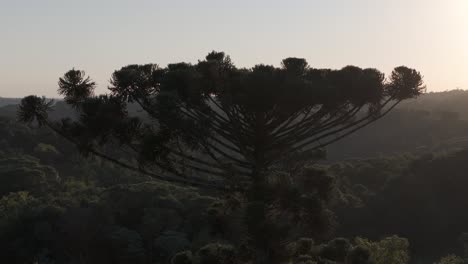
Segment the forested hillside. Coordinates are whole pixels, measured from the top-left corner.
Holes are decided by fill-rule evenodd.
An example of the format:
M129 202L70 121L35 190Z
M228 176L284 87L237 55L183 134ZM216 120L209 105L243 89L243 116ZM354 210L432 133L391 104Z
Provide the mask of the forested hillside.
M0 107L0 249L0 257L15 263L120 263L232 263L243 258L243 219L242 196L219 196L214 192L173 184L163 183L116 166L97 158L82 158L72 145L49 130L20 124L16 120L16 104ZM432 263L446 256L440 263L462 263L462 258L450 254L465 255L468 247L468 217L466 197L468 154L466 137L468 133L468 92L452 91L425 95L414 101L405 103L387 117L328 148L328 158L314 164L309 164L304 176L315 181L303 184L302 191L318 193L320 203L310 208L315 211L315 225L326 225L328 232L314 235L314 239L305 238L310 234L308 227L298 227L291 232L303 232L304 238L287 242L289 250L281 255L293 263L342 263L346 260L369 259L354 263ZM52 118L73 116L71 109L58 101ZM291 220L279 214L276 218L288 226ZM288 196L289 203L295 203L294 196ZM132 113L140 114L136 107Z
M424 94L418 98L404 102L380 122L374 123L328 148L329 159L336 160L355 158L375 157L382 155L394 155L402 152L423 153L442 150L455 149L467 146L468 134L468 92L459 90L445 92Z
M460 148L468 145L468 91L458 90L444 92L428 93L423 95L418 98L403 102L399 105L382 120L372 124L327 148L327 159L332 161L354 158L363 158L398 154L403 152L420 153ZM0 106L0 116L16 118L17 104L20 100L4 98L0 100L12 103ZM73 110L62 101L56 101L55 110L50 114L52 119L74 116ZM143 115L142 111L138 105L132 104L129 110L133 115Z
M468 0L425 1L381 0L273 1L269 0L139 1L86 0L0 1L0 264L468 264L468 4Z
M19 103L20 101L20 99L18 98L6 98L0 97L0 107L6 106L9 105L15 105Z

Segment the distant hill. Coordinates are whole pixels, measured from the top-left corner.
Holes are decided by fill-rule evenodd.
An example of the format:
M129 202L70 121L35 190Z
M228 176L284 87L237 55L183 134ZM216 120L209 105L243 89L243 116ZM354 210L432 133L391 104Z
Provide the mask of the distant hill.
M406 101L385 117L352 135L342 140L328 148L328 157L332 160L338 160L352 158L363 158L387 155L403 152L422 152L448 150L464 147L468 147L468 91L460 90L454 90L445 92L429 93L413 100Z
M6 98L0 97L0 107L2 107L8 105L14 105L19 103L21 99L19 98Z
M420 110L427 111L435 117L440 117L445 114L451 112L459 114L460 119L464 119L468 120L468 90L450 90L452 91L440 92L428 93L423 95L416 99L405 101L398 107L399 109L410 110Z
M468 91L459 90L424 94L417 99L405 101L385 117L352 135L328 147L328 160L340 160L352 158L366 158L405 152L422 152L446 150L450 150L462 147L468 147ZM10 98L0 98L0 116L11 118L16 118L16 105L20 99ZM62 101L58 101L49 116L53 119L73 116L73 110ZM135 105L131 105L128 111L134 115L140 115L142 111Z
M53 111L50 112L49 117L53 119L58 119L66 117L72 117L74 114L72 109L66 104L62 101L55 101L55 105L54 106ZM19 103L21 99L13 99L9 100L4 100L11 102L11 104L7 104L2 106L0 106L0 117L5 117L14 119L17 115L17 108Z

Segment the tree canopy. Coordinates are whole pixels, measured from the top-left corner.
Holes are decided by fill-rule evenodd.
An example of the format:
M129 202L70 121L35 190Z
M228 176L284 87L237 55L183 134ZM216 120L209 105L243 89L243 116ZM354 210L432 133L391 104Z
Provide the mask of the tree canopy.
M73 69L60 78L58 91L80 115L76 120L69 119L53 122L47 118L52 102L36 96L30 96L23 99L19 107L19 118L25 122L37 121L39 125L46 125L78 146L84 154L93 154L128 168L133 169L163 180L199 186L227 189L246 189L257 180L262 181L266 172L294 157L316 155L320 149L381 118L403 100L418 96L424 89L422 78L419 72L404 66L396 67L387 80L378 69L363 69L350 65L339 70L311 68L304 58L286 58L279 67L260 64L250 68L237 68L223 52L212 52L196 64L183 63L169 64L166 68L154 64L126 66L114 72L110 82L109 93L105 95L94 95L95 83L82 71ZM137 104L147 116L131 116L127 110L129 104ZM137 163L121 161L118 156L130 153L136 158ZM109 144L119 144L120 148L109 149ZM165 171L164 175L158 174L158 170Z

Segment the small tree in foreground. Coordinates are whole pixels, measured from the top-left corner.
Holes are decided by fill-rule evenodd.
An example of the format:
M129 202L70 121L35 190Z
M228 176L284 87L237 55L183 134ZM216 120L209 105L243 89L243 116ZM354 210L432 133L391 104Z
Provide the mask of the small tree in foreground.
M92 154L126 168L135 170L161 180L224 191L240 191L246 194L255 211L264 216L276 196L270 187L272 171L285 166L293 167L301 161L315 157L326 146L381 118L403 100L418 96L424 89L421 75L415 70L403 66L395 68L389 79L385 79L384 74L375 69L362 69L351 65L339 70L311 68L304 59L290 58L283 60L281 67L258 65L249 69L236 67L224 53L211 52L205 59L195 64L182 63L170 64L164 68L154 64L127 66L113 73L108 95L94 95L95 83L81 71L71 69L59 81L59 93L64 96L65 102L73 107L79 114L77 119L49 120L48 113L53 104L44 98L29 96L23 99L19 107L19 119L25 122L37 121L39 125L47 126L76 145L85 154ZM130 103L145 112L145 116L130 115L128 109ZM251 227L251 231L262 226L264 219L260 216ZM129 157L129 152L138 162L122 161L121 156ZM264 243L265 237L260 237L256 242L259 248Z

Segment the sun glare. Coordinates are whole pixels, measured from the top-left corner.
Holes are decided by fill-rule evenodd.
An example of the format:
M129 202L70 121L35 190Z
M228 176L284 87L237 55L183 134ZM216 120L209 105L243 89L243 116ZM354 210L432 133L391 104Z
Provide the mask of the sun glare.
M456 15L458 22L460 25L460 33L463 34L463 41L468 44L468 14L467 16L468 8L468 1L466 0L458 0L457 10L456 11Z

